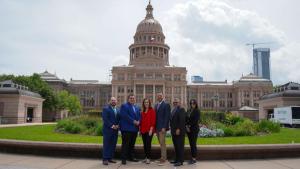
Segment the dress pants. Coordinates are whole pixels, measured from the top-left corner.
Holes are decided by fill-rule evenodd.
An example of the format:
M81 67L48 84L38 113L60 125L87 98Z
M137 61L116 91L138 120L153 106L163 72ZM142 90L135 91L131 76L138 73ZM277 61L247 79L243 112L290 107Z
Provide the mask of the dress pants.
M165 132L159 131L161 132L157 132L157 135L159 142L161 150L161 159L163 160L167 160L167 154L166 143L165 139L166 135L166 132Z
M133 159L134 148L137 136L137 132L122 131L122 141L121 152L121 156L122 160Z
M195 158L197 157L197 142L198 134L199 130L197 130L195 131L187 132L187 135L189 140L191 152L192 157Z
M172 139L175 151L175 161L178 162L182 162L183 164L184 160L184 145L185 135L179 134L181 135L178 135L172 134Z
M151 147L153 135L153 133L150 137L148 131L147 133L142 134L142 138L143 142L144 150L146 158L148 158L149 160L151 153Z
M111 160L113 158L116 147L118 135L118 131L116 130L112 131L104 131L103 134L103 160Z

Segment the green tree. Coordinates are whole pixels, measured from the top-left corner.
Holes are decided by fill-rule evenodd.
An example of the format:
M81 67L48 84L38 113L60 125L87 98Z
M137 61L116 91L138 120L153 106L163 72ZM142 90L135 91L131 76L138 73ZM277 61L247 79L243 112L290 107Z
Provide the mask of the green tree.
M69 111L70 115L76 115L80 114L82 109L81 106L80 102L77 96L70 94L68 91L64 90L57 93L58 102L57 106L58 110L62 110L67 109Z

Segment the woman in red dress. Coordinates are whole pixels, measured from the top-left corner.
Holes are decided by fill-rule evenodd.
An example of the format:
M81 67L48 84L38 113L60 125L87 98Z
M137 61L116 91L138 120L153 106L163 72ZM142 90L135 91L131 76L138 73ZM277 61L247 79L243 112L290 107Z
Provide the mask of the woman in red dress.
M151 152L151 148L153 133L155 133L154 129L155 129L156 118L156 114L154 109L153 109L151 105L151 101L149 99L145 99L143 100L142 109L141 119L140 130L140 134L141 132L144 148L145 156L146 156L144 161L146 164L150 164L150 160L149 160Z

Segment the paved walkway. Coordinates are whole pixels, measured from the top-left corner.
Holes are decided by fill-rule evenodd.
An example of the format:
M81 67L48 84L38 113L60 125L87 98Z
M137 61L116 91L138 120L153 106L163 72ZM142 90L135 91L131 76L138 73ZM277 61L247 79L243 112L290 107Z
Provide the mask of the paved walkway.
M44 123L29 123L15 124L0 124L0 128L10 127L14 127L27 126L32 126L41 125L56 124L56 122L48 122Z
M148 165L140 163L128 163L125 166L120 164L119 160L117 164L107 166L103 166L101 160L93 159L60 158L46 157L26 155L22 155L8 154L0 153L0 169L107 169L152 169L156 168L163 169L173 169L174 167L170 164L163 166L158 166L153 162ZM300 169L300 158L295 158L291 159L276 159L254 160L233 160L211 161L200 161L195 165L187 165L185 162L184 166L177 168L190 169Z

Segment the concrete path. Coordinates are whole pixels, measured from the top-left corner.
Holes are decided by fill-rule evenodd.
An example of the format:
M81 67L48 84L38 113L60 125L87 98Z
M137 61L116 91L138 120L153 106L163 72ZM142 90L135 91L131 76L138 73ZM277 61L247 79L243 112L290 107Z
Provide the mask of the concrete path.
M56 122L48 122L44 123L29 123L15 124L0 124L0 128L14 127L29 126L43 125L56 124Z
M163 166L159 166L153 162L148 165L140 163L142 162L134 163L128 162L125 166L120 164L119 160L117 164L107 166L103 166L101 160L91 159L62 158L44 157L40 156L22 155L8 154L0 153L0 169L152 169L156 168L163 169L173 169L174 167L170 164ZM184 166L177 168L190 169L300 169L300 158L295 158L291 159L275 159L253 160L233 160L211 161L200 161L195 165L189 165L185 163Z

